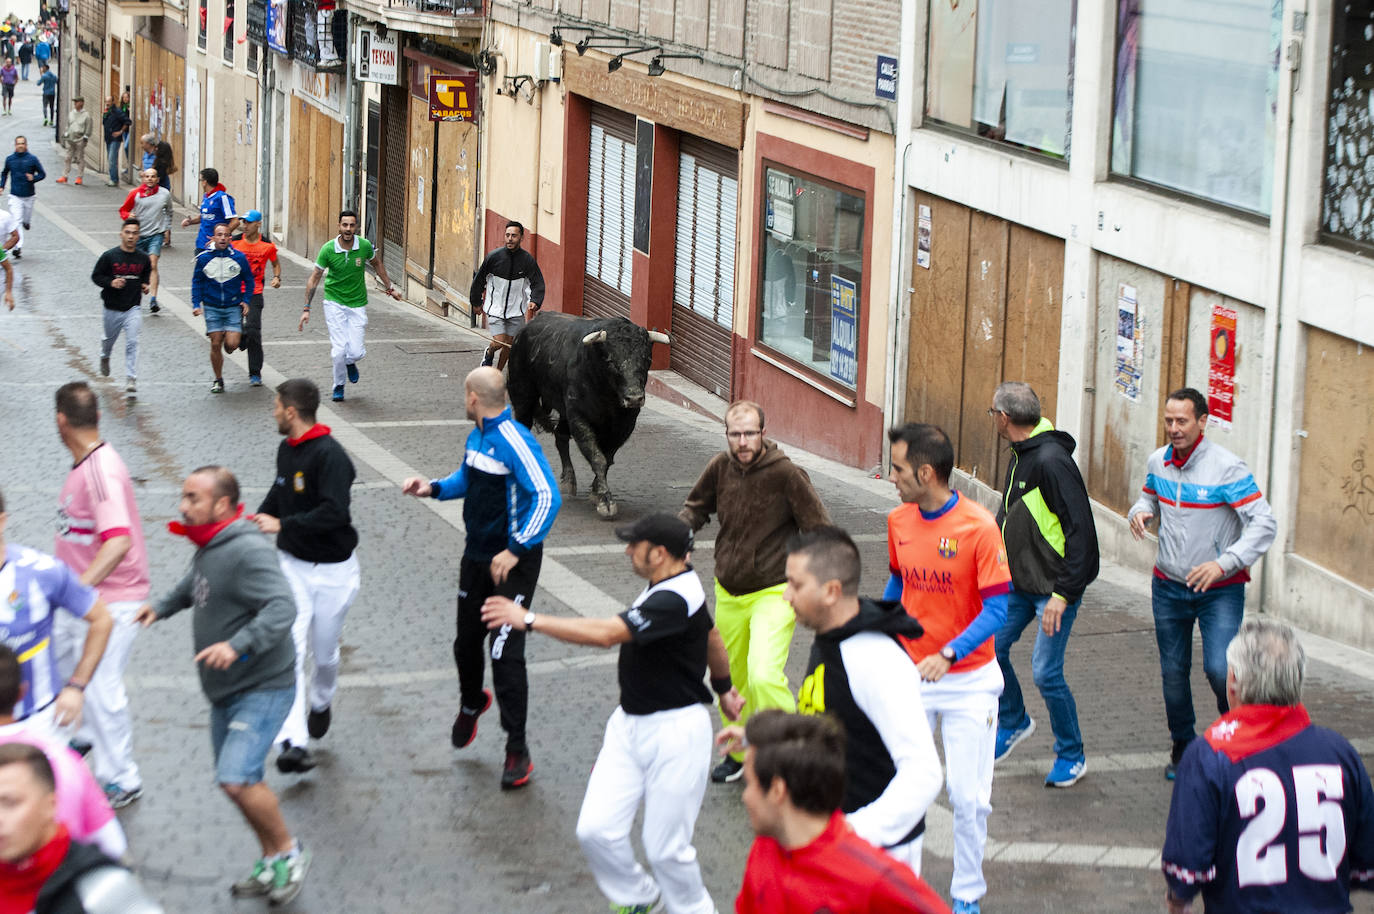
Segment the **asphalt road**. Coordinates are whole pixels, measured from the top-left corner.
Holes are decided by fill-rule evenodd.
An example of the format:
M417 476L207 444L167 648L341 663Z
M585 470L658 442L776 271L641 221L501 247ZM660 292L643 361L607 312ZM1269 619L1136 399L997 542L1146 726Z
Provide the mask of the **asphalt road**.
M305 777L268 774L290 824L316 855L307 886L290 910L301 912L576 912L605 910L572 833L585 782L616 697L614 654L532 637L530 737L536 771L528 789L503 794L498 788L503 744L495 713L484 718L475 744L455 752L447 739L457 700L451 654L457 561L463 547L458 507L402 498L398 483L406 475L438 476L455 467L469 426L462 416L462 378L479 360L482 342L472 334L374 293L361 383L320 417L351 450L359 472L352 505L361 540L362 591L348 620L334 727L318 749L321 766ZM192 231L177 229L163 259L162 314L145 316L137 402L123 398L121 341L110 381L98 374L101 305L88 273L98 251L117 244L119 191L91 171L83 188L41 183L33 229L16 270L17 311L0 314L0 477L9 506L9 541L51 548L57 495L69 461L53 427L52 392L65 380L88 379L100 393L104 435L121 452L135 478L158 593L184 572L192 547L166 532L184 474L203 463L223 463L238 473L251 511L271 481L278 436L271 418L273 382L305 375L329 390L328 340L321 319L296 332L307 267L288 258L282 289L266 293L267 388L249 388L242 353L226 366L227 393L211 395L206 342L188 306ZM1040 730L998 769L990 827L987 912L1162 910L1158 856L1171 788L1161 775L1168 748L1145 578L1110 565L1088 593L1069 652L1069 680L1078 697L1090 773L1071 791L1042 789L1053 745L1044 709L1029 682L1029 637L1016 654ZM259 903L231 901L226 888L257 856L248 828L212 783L207 709L191 664L189 618L179 617L141 634L128 667L137 754L145 779L145 798L121 812L137 873L171 912L243 911ZM678 507L708 457L725 445L718 422L652 397L609 477L624 519ZM536 610L602 616L627 603L641 589L610 529L585 498L569 498L553 527ZM884 515L897 501L888 483L788 448L809 469L835 520L858 536L866 564L865 592L880 592L885 576ZM1314 719L1347 733L1366 753L1374 747L1369 656L1314 641L1308 700ZM695 835L705 878L721 911L731 910L751 836L735 785L709 788ZM52 171L62 156L41 127L37 91L21 83L13 119L0 123L0 143L31 129L31 147ZM924 875L944 894L950 878L950 820L943 796L930 816ZM1210 694L1198 668L1194 686L1200 721L1211 720ZM799 630L789 664L795 685L811 639ZM705 529L695 565L709 580L713 527Z

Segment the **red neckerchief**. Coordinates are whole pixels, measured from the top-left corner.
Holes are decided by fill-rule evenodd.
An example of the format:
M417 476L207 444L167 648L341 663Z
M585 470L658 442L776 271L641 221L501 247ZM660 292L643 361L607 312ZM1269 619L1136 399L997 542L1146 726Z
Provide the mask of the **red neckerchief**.
M154 195L161 189L161 185L154 185L150 187L146 184L140 184L136 191L137 195L141 197L146 197Z
M209 192L204 195L207 198L213 194L217 192L227 192L227 188L221 183L217 183L217 185Z
M296 438L287 438L288 445L292 447L296 447L303 443L313 439L328 436L331 432L330 427L319 423L316 424Z
M232 517L219 522L195 525L187 525L177 521L168 522L168 529L173 535L184 536L201 548L205 547L219 532L243 516L244 507L241 503Z
M1244 705L1219 718L1205 733L1204 737L1211 748L1224 753L1233 763L1281 743L1310 725L1310 718L1304 706L1300 704L1294 706Z
M1165 461L1166 465L1171 465L1181 469L1195 452L1203 441L1204 435L1200 434L1197 440L1191 448L1184 454L1180 455L1178 451L1171 447L1169 458Z
M0 914L30 914L34 909L39 892L44 884L59 867L67 855L71 842L69 833L65 826L59 824L55 836L30 857L17 863L0 862L0 884L5 888L0 894Z

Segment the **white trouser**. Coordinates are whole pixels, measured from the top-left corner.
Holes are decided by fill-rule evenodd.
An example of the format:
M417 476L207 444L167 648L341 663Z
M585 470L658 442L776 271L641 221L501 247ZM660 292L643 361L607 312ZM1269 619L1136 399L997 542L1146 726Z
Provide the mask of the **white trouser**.
M921 872L921 862L924 834L904 844L885 849L886 853L909 866L915 875L919 876Z
M342 386L346 380L346 366L362 359L365 355L364 333L368 320L366 307L348 307L325 299L323 306L330 339L334 387Z
M123 677L135 639L141 627L133 620L143 601L117 601L106 604L113 619L113 627L102 658L84 693L84 707L78 737L92 745L91 759L93 772L101 785L116 784L127 791L142 786L141 775L133 758L132 723ZM59 672L64 679L71 677L80 659L89 627L85 620L60 612L54 618L54 640L58 654Z
M347 613L360 588L360 573L356 553L340 563L310 563L278 550L279 564L292 590L297 610L292 632L296 650L296 694L292 708L277 737L276 742L288 741L297 746L308 746L307 710L321 710L330 706L337 686L341 633ZM313 658L313 676L307 679L307 657Z
M36 194L24 198L10 193L8 201L9 212L17 224L16 228L20 234L19 242L15 245L16 249L22 249L26 236L27 227L31 223L32 213L36 199Z
M608 721L603 744L592 771L575 831L601 891L614 906L652 904L660 895L669 914L713 914L715 907L703 883L692 836L706 787L711 758L712 726L706 704L645 715L630 715L618 706ZM629 834L641 799L644 803L642 842L653 876L637 863Z
M986 894L987 886L982 870L987 831L987 818L990 813L998 702L1004 683L1000 669L994 661L975 670L946 675L937 682L922 682L921 696L932 732L939 717L945 760L947 794L953 811L954 865L950 893L955 901L976 901Z
M125 371L128 379L133 380L137 378L137 366L142 317L141 307L137 306L125 311L120 311L109 308L102 308L104 333L101 343L101 359L110 358L117 337L122 331L125 337Z

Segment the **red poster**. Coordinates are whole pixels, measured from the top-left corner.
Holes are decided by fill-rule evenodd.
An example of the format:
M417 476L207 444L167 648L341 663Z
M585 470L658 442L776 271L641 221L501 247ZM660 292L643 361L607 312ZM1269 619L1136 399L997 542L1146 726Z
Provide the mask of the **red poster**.
M1209 360L1208 406L1210 419L1223 427L1230 427L1233 415L1235 384L1235 358L1237 310L1214 304L1212 313Z

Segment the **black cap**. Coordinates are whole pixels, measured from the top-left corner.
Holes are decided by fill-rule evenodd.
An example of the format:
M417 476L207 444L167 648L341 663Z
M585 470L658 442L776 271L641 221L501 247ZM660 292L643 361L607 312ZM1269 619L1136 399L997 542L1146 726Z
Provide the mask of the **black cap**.
M666 548L669 552L678 558L685 558L692 549L694 541L693 533L689 525L674 515L666 513L655 513L641 518L632 524L620 526L615 529L615 536L623 542L634 543L643 541Z

